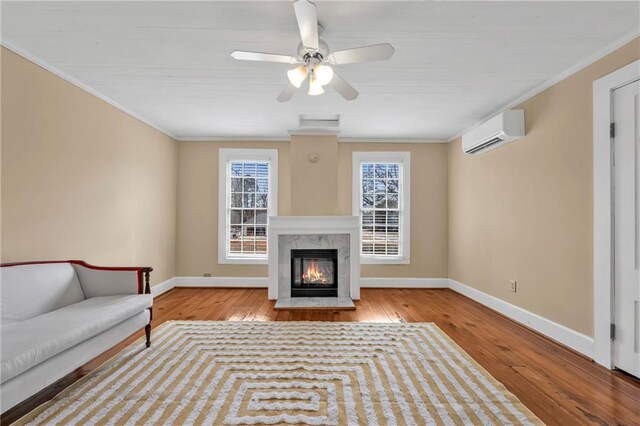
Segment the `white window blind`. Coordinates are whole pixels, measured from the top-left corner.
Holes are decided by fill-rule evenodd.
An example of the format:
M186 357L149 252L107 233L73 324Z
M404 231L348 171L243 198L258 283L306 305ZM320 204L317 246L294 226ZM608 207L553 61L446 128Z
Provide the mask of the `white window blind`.
M267 257L267 226L269 191L269 164L266 162L230 161L229 170L230 175L228 180L229 206L228 222L229 242L228 251L231 256L237 255L255 257Z
M410 263L410 152L357 152L353 152L353 214L360 217L360 263L405 264Z
M400 190L402 177L401 172L402 164L398 163L365 162L361 164L361 218L362 236L361 249L363 255L386 256L398 256L400 252L400 233L401 195Z
M266 264L268 255L268 217L277 215L277 164L278 154L277 150L263 149L239 149L226 148L220 149L219 160L219 218L218 261L224 263Z

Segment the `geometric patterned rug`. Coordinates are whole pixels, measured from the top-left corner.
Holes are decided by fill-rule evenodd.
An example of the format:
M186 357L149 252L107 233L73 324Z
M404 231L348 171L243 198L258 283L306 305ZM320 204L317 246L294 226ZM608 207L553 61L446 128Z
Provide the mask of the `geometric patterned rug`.
M169 321L154 329L151 349L137 342L45 404L20 419L17 424L108 424L245 425L249 424L376 425L434 424L441 425L481 425L542 424L524 405L472 359L433 323L377 324L373 323Z

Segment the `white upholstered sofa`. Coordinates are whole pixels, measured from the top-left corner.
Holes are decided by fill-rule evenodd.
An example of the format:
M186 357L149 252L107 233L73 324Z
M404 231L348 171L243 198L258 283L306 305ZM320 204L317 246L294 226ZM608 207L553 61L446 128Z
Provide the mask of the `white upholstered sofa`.
M122 268L92 266L82 261L33 262L14 264L3 264L0 270L0 350L1 354L0 389L1 413L38 392L115 345L141 328L145 328L148 348L150 344L150 330L152 299L149 286L149 275L151 268L126 267Z

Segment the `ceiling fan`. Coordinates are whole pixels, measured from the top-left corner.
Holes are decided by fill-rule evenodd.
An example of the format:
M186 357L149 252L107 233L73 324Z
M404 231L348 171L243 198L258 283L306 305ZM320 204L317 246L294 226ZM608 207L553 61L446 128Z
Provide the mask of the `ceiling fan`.
M308 0L295 0L293 4L296 17L302 41L298 47L297 56L243 51L233 51L230 56L239 60L277 62L291 64L302 64L286 73L290 82L282 91L276 100L286 102L290 100L297 89L301 87L303 82L308 79L309 83L308 94L313 96L324 93L323 86L329 85L348 101L356 99L359 93L332 69L330 65L340 65L354 63L389 59L394 53L394 48L387 43L361 47L339 51L331 52L326 42L319 38L319 29L316 5Z

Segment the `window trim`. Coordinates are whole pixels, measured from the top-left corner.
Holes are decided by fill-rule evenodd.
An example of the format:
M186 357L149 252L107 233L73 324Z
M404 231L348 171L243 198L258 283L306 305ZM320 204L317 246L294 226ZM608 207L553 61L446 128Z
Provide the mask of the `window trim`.
M268 257L270 248L268 244L268 235L269 217L277 215L278 187L278 149L253 149L219 148L219 157L218 196L218 264L268 264ZM267 216L267 253L264 257L244 256L233 256L228 253L229 241L229 235L227 224L229 219L231 198L227 183L229 175L229 165L230 161L252 161L269 163L269 186Z
M399 256L388 256L362 255L362 225L360 221L359 226L359 246L360 260L361 264L410 264L410 229L411 219L410 215L411 211L410 168L410 152L405 151L403 152L353 152L352 179L352 215L360 217L361 213L362 187L361 164L371 162L397 162L402 164L402 183L400 189L401 193L400 235L401 241Z

